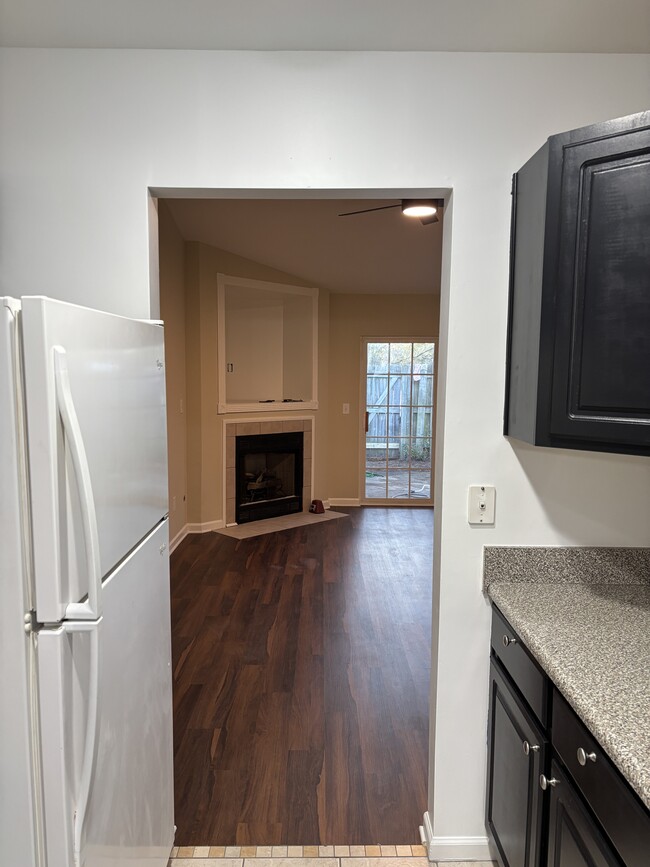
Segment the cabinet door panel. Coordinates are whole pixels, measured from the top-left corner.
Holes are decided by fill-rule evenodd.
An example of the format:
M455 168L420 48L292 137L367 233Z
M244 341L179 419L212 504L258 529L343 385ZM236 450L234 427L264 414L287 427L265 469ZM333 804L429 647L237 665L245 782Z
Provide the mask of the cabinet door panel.
M619 863L597 826L583 805L579 796L568 779L560 770L557 764L553 761L550 774L557 782L551 793L547 867L618 867Z
M650 131L646 129L565 146L562 177L560 229L560 251L556 293L556 322L550 434L608 442L650 444Z
M488 747L487 823L497 847L504 867L538 867L541 848L542 794L537 782L545 761L546 743L532 716L512 690L499 663L493 658L491 666L490 708ZM529 746L528 752L523 749L526 742Z

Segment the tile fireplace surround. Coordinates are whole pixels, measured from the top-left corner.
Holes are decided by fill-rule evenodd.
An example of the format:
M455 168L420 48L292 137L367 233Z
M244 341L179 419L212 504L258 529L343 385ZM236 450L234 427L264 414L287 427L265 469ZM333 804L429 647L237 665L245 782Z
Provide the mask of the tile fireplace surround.
M224 428L226 468L225 509L226 525L231 527L235 522L235 494L236 490L235 471L236 452L235 441L237 436L247 436L288 432L304 432L303 471L303 484L302 495L303 511L308 511L311 502L312 480L312 448L313 426L314 421L312 417L280 419L265 421L224 421Z

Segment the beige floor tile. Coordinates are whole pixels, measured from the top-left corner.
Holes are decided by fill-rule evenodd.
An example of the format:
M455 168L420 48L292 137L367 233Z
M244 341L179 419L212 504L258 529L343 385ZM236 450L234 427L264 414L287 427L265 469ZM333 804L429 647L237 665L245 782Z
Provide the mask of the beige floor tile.
M339 867L339 859L319 857L314 859L308 858L281 858L248 860L244 863L244 867Z
M288 857L293 858L303 858L303 846L287 846L287 853Z
M196 859L178 858L172 861L173 867L242 867L243 863L242 859L226 859L212 858L202 859L198 863Z
M335 857L350 857L350 847L347 845L339 845L334 847L335 851L334 850Z
M258 858L262 857L269 858L271 857L272 850L272 846L257 846L256 857Z
M341 867L432 867L426 858L402 857L395 857L387 856L378 858L372 857L367 857L363 859L357 858L352 859L342 858L340 861ZM455 863L453 867L459 867Z
M378 845L365 845L365 851L366 857L377 857L381 856L381 847Z
M209 857L214 858L223 858L225 855L225 846L211 846L209 850Z
M396 848L394 845L381 845L380 850L381 848L381 857L393 857L397 855Z
M174 846L171 851L170 857L176 857L178 853L178 846Z
M322 845L317 848L319 848L319 857L334 857L334 846L324 846Z
M198 846L194 848L193 858L207 858L209 855L210 846Z
M417 845L412 845L411 848L412 855L418 857L425 856L427 855L425 847L419 844Z
M411 857L412 853L410 845L396 845L395 847L396 851L396 855L400 857Z
M177 858L193 858L194 847L190 847L184 846L186 847L178 847Z
M225 858L240 858L240 851L241 847L237 846L226 846L225 851Z
M286 858L288 855L288 846L272 846L272 858Z
M359 845L352 845L348 848L350 848L350 855L353 857L364 857L366 853L365 852L365 846Z
M319 855L319 847L316 845L309 845L307 846L303 846L303 858L317 858Z
M240 852L241 857L245 858L248 857L256 857L257 853L257 846L242 846Z

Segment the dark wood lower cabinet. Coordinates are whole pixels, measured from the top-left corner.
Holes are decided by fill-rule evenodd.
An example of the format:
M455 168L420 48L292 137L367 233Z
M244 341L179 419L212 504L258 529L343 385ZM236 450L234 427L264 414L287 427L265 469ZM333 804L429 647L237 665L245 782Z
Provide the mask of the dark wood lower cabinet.
M620 862L600 832L597 825L584 807L581 798L566 775L562 771L554 760L551 765L551 779L554 784L551 788L549 823L549 841L546 867L620 867Z
M500 867L650 867L650 812L607 756L593 735L538 665L508 621L495 606L493 613L490 670L486 823Z
M543 804L539 780L546 759L547 741L532 715L510 684L507 675L494 657L491 661L490 700L490 712L488 738L488 767L487 822L504 867L539 867L542 853Z

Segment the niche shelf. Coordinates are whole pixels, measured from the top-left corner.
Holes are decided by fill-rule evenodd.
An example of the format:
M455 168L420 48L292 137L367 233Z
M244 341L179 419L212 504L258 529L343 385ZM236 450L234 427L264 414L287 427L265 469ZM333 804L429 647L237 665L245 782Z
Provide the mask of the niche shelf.
M317 409L318 289L281 284L219 274L217 279L218 307L217 357L218 363L219 413L258 412Z

